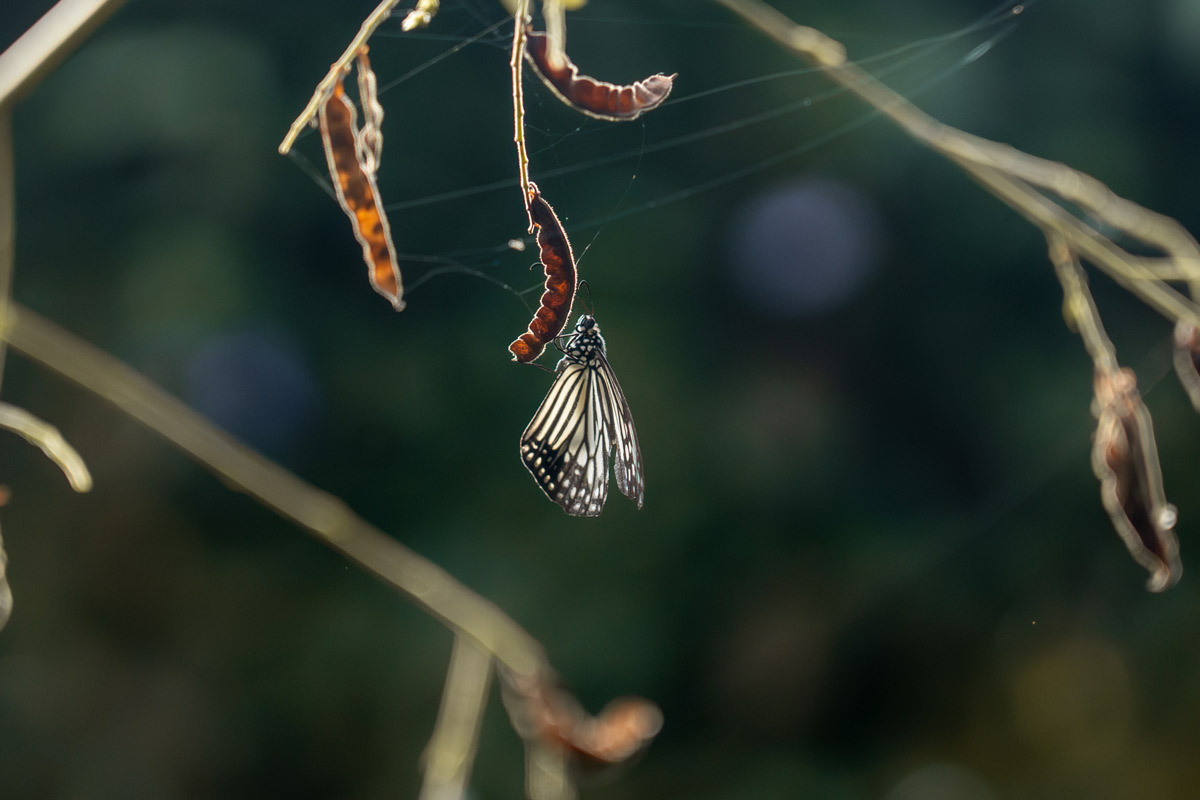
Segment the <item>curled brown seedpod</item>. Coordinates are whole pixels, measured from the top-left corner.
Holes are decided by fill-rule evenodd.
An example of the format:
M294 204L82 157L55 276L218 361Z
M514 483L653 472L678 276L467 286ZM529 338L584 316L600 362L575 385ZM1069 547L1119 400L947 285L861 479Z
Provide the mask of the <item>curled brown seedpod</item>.
M1117 531L1135 560L1150 572L1147 589L1157 592L1167 589L1179 580L1182 570L1174 527L1177 515L1174 507L1166 502L1150 415L1140 398L1134 373L1126 367L1116 371L1097 370L1095 378L1095 412L1098 419L1092 454L1093 470L1101 482L1101 499Z
M617 85L580 74L578 67L564 56L562 65L556 69L549 59L549 40L545 33L527 30L526 58L542 81L562 102L586 115L610 121L626 121L635 119L642 114L659 106L671 92L675 75L657 74L628 85Z
M356 107L346 95L341 81L335 84L331 95L319 109L318 124L329 171L338 203L351 221L355 236L361 244L371 286L375 291L389 300L397 311L404 309L402 279L388 221L380 201L374 173L378 160L381 141L374 127L383 113L373 95L374 79L364 50L359 56L358 63L360 91L368 91L371 96L359 98L366 107L368 124L363 132L358 131Z
M1200 329L1181 319L1176 326L1174 334L1174 366L1178 379L1188 395L1195 409L1200 413Z
M571 247L560 221L551 207L541 195L536 184L530 182L530 216L538 230L537 239L540 260L545 271L545 291L541 298L539 307L529 325L527 331L509 345L514 360L524 363L532 362L542 354L547 344L552 341L561 333L569 318L577 285L576 265Z
M632 697L619 698L611 702L596 716L589 715L567 691L543 681L528 681L518 685L513 682L506 683L505 702L518 734L524 738L569 754L576 765L585 768L598 768L623 763L646 748L661 729L664 718L657 706L644 699Z

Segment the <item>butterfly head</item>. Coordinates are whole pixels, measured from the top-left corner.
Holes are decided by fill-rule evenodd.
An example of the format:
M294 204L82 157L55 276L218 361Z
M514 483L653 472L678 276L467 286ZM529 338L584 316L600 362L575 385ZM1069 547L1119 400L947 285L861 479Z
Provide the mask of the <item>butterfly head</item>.
M604 340L600 334L600 330L593 317L588 314L580 315L575 327L575 333L566 352L569 356L578 361L589 361L598 355L604 356Z

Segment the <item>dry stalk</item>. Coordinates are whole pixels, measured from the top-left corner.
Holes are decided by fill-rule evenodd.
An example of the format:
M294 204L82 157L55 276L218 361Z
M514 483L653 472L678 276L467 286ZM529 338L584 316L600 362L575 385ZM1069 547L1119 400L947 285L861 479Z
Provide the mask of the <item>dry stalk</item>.
M310 100L301 113L293 122L277 150L282 155L287 155L304 128L314 124L317 113L331 94L335 85L349 73L352 63L369 38L390 16L393 10L400 0L383 0L362 23L358 32L339 58L334 62L325 76L318 84Z
M92 487L92 478L81 456L64 439L58 429L39 419L28 411L8 403L0 402L0 429L6 429L19 435L41 450L48 459L58 466L74 490L81 493L89 492Z
M523 80L523 70L526 41L526 26L529 19L529 0L516 0L516 9L514 15L514 33L510 61L514 122L514 142L517 149L519 182L528 221L527 233L533 233L535 229L531 204L529 169L529 160L527 152L524 121Z
M3 537L0 535L0 630L4 627L11 615L13 606L13 595L7 579L6 569L7 565L7 555L3 546ZM7 500L7 493L0 488L0 500Z
M418 800L461 800L466 793L478 743L479 732L492 675L492 657L472 640L456 635L447 673L446 682L436 725L424 758L424 782Z
M428 26L439 9L441 0L418 0L417 5L409 13L402 22L401 29L406 32Z
M797 24L760 0L715 0L812 64L832 81L859 96L919 142L957 164L975 180L1041 230L1050 244L1050 257L1064 290L1064 312L1070 324L1079 332L1095 365L1097 430L1093 458L1105 508L1134 558L1152 573L1147 587L1157 592L1175 583L1181 574L1174 532L1175 510L1165 499L1149 411L1141 401L1132 371L1120 367L1086 283L1081 260L1089 262L1176 324L1176 371L1199 411L1200 399L1200 308L1195 301L1200 292L1200 245L1177 221L1118 196L1100 181L1064 164L1046 160L940 123L845 57L845 47L815 29ZM1151 257L1135 256L1067 209L1071 204L1101 223L1163 254ZM1014 5L1010 13L1021 14L1024 6ZM1172 281L1185 283L1184 290L1171 285Z
M340 500L319 490L234 439L126 365L14 302L0 323L0 336L18 351L103 398L134 419L158 433L226 482L309 531L312 535L412 599L452 629L471 638L515 674L534 676L550 671L540 644L488 601L476 595L435 564L413 552L357 516Z
M10 109L0 105L0 315L3 315L11 296L12 277L15 264L15 194L14 151ZM2 385L7 347L5 342L0 338L0 387Z
M14 104L27 94L120 6L125 0L61 0L0 55L0 116L7 116Z
M0 320L4 319L10 308L12 279L15 262L15 188L14 155L11 118L14 104L27 94L121 4L124 0L61 0L0 55ZM0 425L18 433L36 445L62 468L77 492L90 490L91 479L82 460L54 428L42 422L28 412L4 403L0 409ZM0 628L4 627L11 613L14 598L6 576L7 557L0 538ZM7 343L0 335L0 382L3 378ZM1 505L7 500L7 490L2 490Z

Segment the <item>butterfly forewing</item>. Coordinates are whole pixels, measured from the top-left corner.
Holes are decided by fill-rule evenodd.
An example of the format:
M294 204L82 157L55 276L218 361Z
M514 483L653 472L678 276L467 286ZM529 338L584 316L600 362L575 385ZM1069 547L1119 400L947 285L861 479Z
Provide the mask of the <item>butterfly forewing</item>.
M578 516L597 516L602 509L607 495L607 482L596 477L606 477L606 457L602 448L602 426L588 411L595 406L590 399L593 389L590 371L586 365L564 359L560 362L554 384L522 436L521 451L523 461L547 496L571 514Z
M615 450L614 460L618 489L642 507L644 483L640 451L628 405L605 356L603 340L592 317L585 315L580 318L571 342L557 367L555 381L521 438L521 459L545 493L569 514L579 516L597 516L602 512L607 496L609 455Z

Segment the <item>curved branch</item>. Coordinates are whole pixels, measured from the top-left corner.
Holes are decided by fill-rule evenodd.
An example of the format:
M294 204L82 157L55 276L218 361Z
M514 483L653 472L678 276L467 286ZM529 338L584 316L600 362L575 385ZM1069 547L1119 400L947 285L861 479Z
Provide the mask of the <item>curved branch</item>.
M317 489L219 429L181 402L123 363L14 302L0 320L0 337L19 351L101 397L168 440L220 478L303 527L313 535L411 599L458 633L469 637L513 674L539 679L552 672L539 643L489 601L471 591L438 566L409 549L357 516L341 500Z

